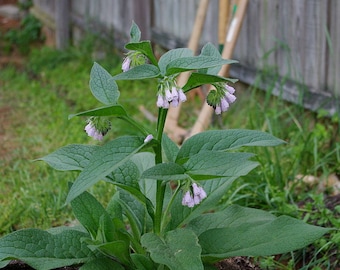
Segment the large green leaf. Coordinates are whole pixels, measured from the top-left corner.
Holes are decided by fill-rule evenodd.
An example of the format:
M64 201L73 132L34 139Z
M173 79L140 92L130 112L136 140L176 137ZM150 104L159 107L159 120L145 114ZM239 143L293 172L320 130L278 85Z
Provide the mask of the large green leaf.
M141 177L144 179L148 179L163 180L167 181L174 180L183 180L188 178L188 175L185 174L185 170L184 167L178 164L171 162L167 163L160 163L149 169L144 172Z
M76 116L113 116L118 117L123 116L127 116L127 114L124 108L120 105L109 105L111 106L102 107L86 111L81 112L74 114L69 115L68 119L69 118L70 119Z
M207 56L198 56L194 57L185 57L173 60L166 66L166 70L165 75L171 75L185 71L201 69L207 68L224 65L233 63L236 61L231 60L227 60L218 58L214 58Z
M170 269L175 270L179 269L184 270L197 270L204 269L200 256L201 254L201 248L197 240L197 236L191 230L185 229L177 229L172 231L165 233L164 238L161 238L157 235L153 233L148 233L143 235L141 240L142 244L150 253L152 259L157 263L166 265Z
M204 45L201 51L201 56L208 56L214 58L221 58L222 60L222 57L220 53L216 47L211 43L206 43L208 44ZM223 65L219 65L217 66L212 67L202 70L202 69L198 72L202 73L214 75L217 75L220 70L222 66ZM236 63L238 61L234 61L234 59L232 63Z
M124 241L118 240L116 241L108 242L96 245L89 245L89 248L93 249L97 249L101 251L102 253L111 258L114 258L123 264L127 265L131 264L130 260L129 251L129 244Z
M144 171L141 177L143 179L151 179L167 181L174 180L184 180L190 177L196 180L203 180L214 179L224 177L237 177L245 175L251 170L258 166L259 163L248 160L254 154L246 153L232 153L224 152L204 151L190 157L188 161L182 165L171 162L158 164Z
M166 68L169 63L177 59L184 57L191 57L194 55L192 50L191 50L187 48L176 48L178 49L174 49L167 52L160 57L158 64L162 75L165 75L166 71Z
M81 170L88 165L91 158L93 154L100 146L88 145L73 144L61 148L50 154L46 156L36 159L37 160L45 161L47 163L56 170L67 171L77 170Z
M114 224L112 223L110 215L106 211L104 207L88 192L85 192L71 201L71 205L73 212L75 216L79 221L87 230L94 239L98 238L97 237L97 233L101 233L100 237L105 241L111 241L115 240L114 231Z
M174 142L164 133L162 137L162 148L164 155L163 160L166 161L175 162L176 157L178 153L179 149L178 145Z
M27 229L23 230L20 230L7 235L0 239L0 260L13 259L17 259L23 261L35 269L40 270L52 269L64 266L84 263L94 259L95 255L91 250L87 248L86 244L81 241L81 239L88 236L88 234L75 230L69 229L57 234L52 234L42 230L36 229Z
M106 105L115 104L117 103L120 93L118 89L117 83L113 80L111 80L112 76L102 67L97 63L94 63L94 64L91 70L90 77L90 88L92 93L96 98L98 100Z
M88 166L81 172L73 184L69 192L66 202L68 203L71 201L100 180L104 179L109 174L127 161L145 145L143 137L125 136L111 141L100 147L94 152Z
M142 41L138 42L135 42L129 43L125 45L125 48L129 50L138 51L142 53L146 56L147 56L151 63L156 66L158 65L157 60L154 55L150 41Z
M221 228L228 227L237 227L243 224L261 225L272 221L276 219L274 215L268 212L261 210L239 206L240 205L232 205L225 209L225 210L214 213L207 213L200 216L192 220L187 224L187 228L193 230L199 237L202 233L211 229Z
M125 72L120 73L114 76L113 75L113 80L139 80L158 77L160 75L160 71L157 66L149 64L145 64L137 66L136 66L132 68Z
M254 209L244 209L240 207L233 207L231 210L227 209L225 213L219 213L207 214L208 216L203 215L201 221L199 216L189 224L189 228L193 229L199 236L199 242L202 247L202 256L204 261L215 261L224 258L235 256L266 256L284 253L296 250L304 247L316 240L330 230L328 229L307 224L302 221L286 216L272 217L267 212Z
M184 142L177 156L176 161L178 163L184 163L189 157L198 153L202 151L210 150L215 151L225 151L231 149L235 149L244 146L276 146L285 142L277 138L270 134L263 132L254 130L232 129L230 130L212 130L203 132L193 136Z
M193 179L198 180L205 180L218 178L225 177L237 177L245 175L254 168L258 166L258 163L253 161L247 160L254 155L253 154L247 153L235 153L212 151L203 151L191 156L183 165L186 174L190 175Z

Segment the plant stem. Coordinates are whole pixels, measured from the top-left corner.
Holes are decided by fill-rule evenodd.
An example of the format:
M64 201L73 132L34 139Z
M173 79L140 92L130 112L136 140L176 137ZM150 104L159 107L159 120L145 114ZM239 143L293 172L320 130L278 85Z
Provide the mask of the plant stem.
M154 227L154 231L156 234L160 234L161 228L162 213L163 207L164 196L166 187L162 182L162 181L157 180L156 199L156 205L155 214ZM160 107L159 112L157 127L157 135L156 139L157 139L159 143L154 147L155 155L155 163L157 164L162 163L162 139L167 112L167 109L161 109Z

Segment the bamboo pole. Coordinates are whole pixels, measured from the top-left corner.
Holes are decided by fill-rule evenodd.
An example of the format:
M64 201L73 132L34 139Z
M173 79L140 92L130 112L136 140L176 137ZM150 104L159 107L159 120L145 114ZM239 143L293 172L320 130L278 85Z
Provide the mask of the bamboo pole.
M242 22L245 15L247 6L248 0L239 0L238 3L236 12L234 17L231 22L225 41L224 46L222 53L222 58L230 59L234 50L239 33L241 29ZM188 137L190 137L207 129L211 121L212 116L213 112L213 108L206 103L205 102L194 125ZM217 75L227 77L229 72L229 65L224 65L221 69Z
M180 104L176 107L172 107L170 106L165 124L165 131L171 139L178 143L182 141L188 133L188 131L178 125L178 121L180 113L181 106ZM191 36L188 43L188 48L195 52L197 51L202 32L209 3L209 0L201 0L198 7L195 19L194 25ZM187 81L190 75L190 72L185 72L180 75L177 80L177 84L182 87Z

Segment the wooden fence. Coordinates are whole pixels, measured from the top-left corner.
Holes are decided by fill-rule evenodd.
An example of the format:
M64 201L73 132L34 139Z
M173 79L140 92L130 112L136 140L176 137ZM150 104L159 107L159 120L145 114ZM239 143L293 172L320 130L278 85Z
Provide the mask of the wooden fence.
M306 108L314 110L321 108L326 109L332 114L340 111L339 97L340 93L340 1L336 0L249 0L247 12L234 53L233 59L238 60L240 64L231 66L230 74L244 82L253 84L257 81L258 86L264 89L273 89L273 94L280 95L289 101L302 103ZM185 46L190 36L194 21L199 0L68 0L70 20L74 25L86 31L93 31L114 39L115 45L119 47L128 40L129 29L132 19L141 27L144 39L149 39L168 49ZM201 40L202 45L208 41L218 45L218 0L210 0L208 11ZM34 0L34 14L45 21L52 21L56 16L56 0Z

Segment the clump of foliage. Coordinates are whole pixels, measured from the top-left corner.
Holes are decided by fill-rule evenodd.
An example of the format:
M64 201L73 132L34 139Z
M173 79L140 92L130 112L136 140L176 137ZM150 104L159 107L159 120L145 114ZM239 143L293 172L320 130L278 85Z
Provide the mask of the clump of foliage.
M37 269L48 269L75 264L82 264L81 270L92 269L210 269L215 262L231 256L266 256L292 251L308 245L330 230L325 228L308 224L288 216L275 216L265 211L236 205L232 205L224 209L219 208L220 200L238 178L246 175L259 164L252 159L254 154L239 150L245 147L273 147L285 142L265 132L242 129L205 131L190 138L179 147L163 132L168 108L185 101L187 92L204 84L210 84L216 87L209 93L208 102L218 114L226 111L235 100L234 90L229 84L236 81L216 75L223 64L230 64L235 61L223 59L218 51L211 43L203 47L200 55L194 56L192 51L185 48L174 49L165 54L157 61L149 41L140 41L141 34L137 25L133 24L130 33L130 42L125 46L129 52L123 63L123 72L113 76L97 63L92 66L90 77L90 88L93 95L103 106L69 116L89 116L85 129L88 135L100 141L110 131L112 118L124 120L137 130L140 134L122 136L100 145L85 145L79 144L67 145L40 159L46 162L55 169L63 171L81 171L70 187L67 200L81 225L74 227L58 227L46 231L38 229L27 229L16 231L0 239L0 258L3 267L13 258L21 260ZM157 125L151 129L144 126L129 115L123 105L119 103L120 97L117 81L155 79L159 82L156 90L140 91L154 99L159 111ZM113 185L117 189L107 206L103 206L88 190L102 180ZM193 71L184 86L177 85L176 80L179 73Z

